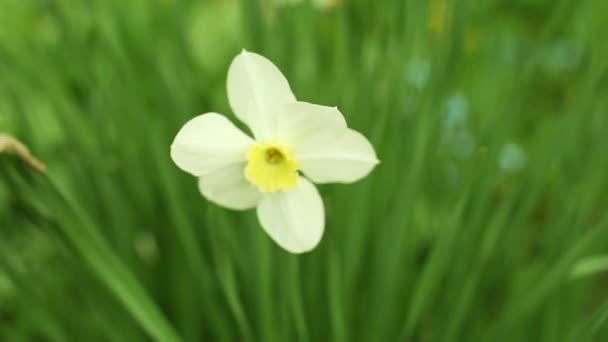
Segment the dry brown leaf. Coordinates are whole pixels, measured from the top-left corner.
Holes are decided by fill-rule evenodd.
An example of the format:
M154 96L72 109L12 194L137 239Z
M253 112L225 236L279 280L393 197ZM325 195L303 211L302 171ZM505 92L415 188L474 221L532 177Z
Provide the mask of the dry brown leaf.
M0 133L0 153L9 153L14 154L27 163L34 169L39 172L44 173L46 169L46 166L40 160L33 156L27 147L22 143L13 137L6 134Z

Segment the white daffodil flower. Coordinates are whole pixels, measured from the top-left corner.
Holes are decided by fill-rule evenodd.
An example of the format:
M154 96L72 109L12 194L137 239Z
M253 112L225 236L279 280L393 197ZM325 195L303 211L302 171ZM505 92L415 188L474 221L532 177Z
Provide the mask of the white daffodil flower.
M350 183L365 177L378 163L374 149L368 140L361 134L347 127L344 117L336 107L329 107L297 101L286 79L276 66L266 58L254 53L244 51L232 61L228 72L227 87L229 103L236 116L250 128L255 139L242 132L225 117L216 113L206 113L192 119L179 131L171 147L171 157L179 168L199 178L199 190L208 200L225 207L238 210L243 210L257 207L257 215L262 227L278 245L293 253L303 253L311 250L319 243L324 231L325 219L323 202L315 186L311 183Z

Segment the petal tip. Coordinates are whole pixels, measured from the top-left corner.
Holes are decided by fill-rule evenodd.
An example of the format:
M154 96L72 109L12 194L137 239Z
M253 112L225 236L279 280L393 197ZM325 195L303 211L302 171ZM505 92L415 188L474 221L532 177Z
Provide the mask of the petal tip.
M291 249L291 250L287 248L282 246L283 249L289 253L293 254L300 255L312 252L317 246L318 244L310 248L302 249Z
M296 246L284 244L274 240L277 245L282 249L289 253L293 254L297 254L297 255L309 253L316 249L320 244L322 239L321 235L318 240L313 244L310 244L306 246Z

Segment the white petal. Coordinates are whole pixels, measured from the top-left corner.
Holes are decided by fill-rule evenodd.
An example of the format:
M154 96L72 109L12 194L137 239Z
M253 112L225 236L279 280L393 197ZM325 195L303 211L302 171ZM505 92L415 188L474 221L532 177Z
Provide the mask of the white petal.
M374 149L368 140L358 132L350 129L346 129L340 134L334 137L332 141L316 145L311 144L305 149L298 149L295 155L300 164L301 169L308 178L317 183L328 183L332 182L349 183L359 180L369 174L378 162Z
M206 175L199 178L199 189L202 195L209 200L217 204L231 209L240 210L250 209L257 206L262 196L260 192L246 180L244 175L245 163L241 163L222 168L212 173Z
M303 102L290 102L283 106L278 117L277 126L277 137L283 142L292 148L295 154L301 151L305 152L326 144L332 141L346 130L347 126L344 117L336 107L329 107Z
M259 220L263 228L278 245L292 253L303 253L312 250L319 242L323 234L325 220L323 203L319 194L314 185L304 178L300 176L298 185L294 190L274 193L264 196L257 210Z
M245 161L247 151L253 140L241 131L222 115L215 113L208 113L196 117L186 123L178 133L171 147L171 156L176 165L183 170L196 176L202 176L213 172L224 167Z
M253 132L257 140L269 139L274 131L276 117L282 104L296 100L286 79L277 67L270 61L264 57L254 53L244 51L232 61L228 72L227 87L229 103L237 117L248 125Z

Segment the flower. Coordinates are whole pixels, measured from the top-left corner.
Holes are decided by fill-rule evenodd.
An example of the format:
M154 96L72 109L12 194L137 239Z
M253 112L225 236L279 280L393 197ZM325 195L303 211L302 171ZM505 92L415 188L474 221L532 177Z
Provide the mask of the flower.
M448 18L449 12L448 14L449 5L446 0L434 0L429 2L428 25L429 30L434 34L439 35L445 31L449 17Z
M422 90L426 85L429 79L431 71L431 65L429 61L425 59L419 58L414 57L407 62L406 65L405 75L406 81L419 90Z
M516 172L522 170L526 166L527 162L527 158L525 150L521 146L517 144L512 142L507 142L503 147L499 155L498 163L501 169L507 172Z
M351 183L368 175L378 162L373 146L363 135L347 127L344 117L337 108L297 101L286 79L275 65L263 56L243 50L232 62L228 70L227 89L229 103L236 116L250 128L255 139L242 132L225 117L216 113L203 114L188 121L178 133L171 147L171 157L179 168L199 178L199 190L205 198L219 205L236 210L244 210L257 207L257 215L262 227L277 244L292 253L303 253L311 250L319 243L324 231L325 219L323 202L313 183Z

